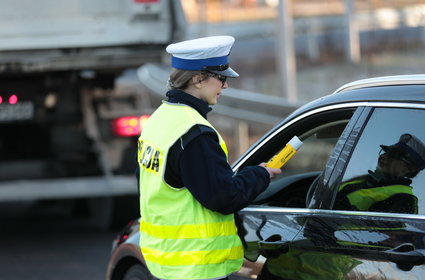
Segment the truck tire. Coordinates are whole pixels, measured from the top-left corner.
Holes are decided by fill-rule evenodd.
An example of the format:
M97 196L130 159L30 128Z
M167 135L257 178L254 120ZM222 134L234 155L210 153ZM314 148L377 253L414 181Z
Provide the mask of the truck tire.
M130 220L139 219L140 215L139 199L137 195L129 195L123 196L115 197L113 203L113 211L111 219L111 225L110 223L111 228L121 228L127 224Z
M140 214L138 197L134 195L132 196L102 197L92 198L87 199L88 206L89 212L90 225L97 229L97 230L104 231L117 228L119 229L126 225L130 221L139 218Z
M111 228L111 222L114 209L113 208L113 197L95 197L93 198L88 198L87 200L89 220L89 225L100 231L105 231Z

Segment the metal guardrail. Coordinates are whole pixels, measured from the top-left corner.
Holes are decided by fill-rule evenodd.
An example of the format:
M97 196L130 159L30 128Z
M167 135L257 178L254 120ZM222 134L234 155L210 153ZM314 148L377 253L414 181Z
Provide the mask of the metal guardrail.
M4 202L25 201L57 199L100 197L107 197L125 195L132 195L137 194L137 181L134 175L126 176L122 175L107 177L83 177L69 178L47 179L30 179L11 181L5 181L0 183L0 203Z
M299 107L305 103L291 103L285 98L273 96L232 88L228 88L222 92L218 105L214 105L214 112L218 114L240 120L261 124L274 124L276 123ZM153 64L145 64L137 69L137 76L144 86L145 85L152 95L158 98L165 98L166 84L170 70L171 69L163 65Z

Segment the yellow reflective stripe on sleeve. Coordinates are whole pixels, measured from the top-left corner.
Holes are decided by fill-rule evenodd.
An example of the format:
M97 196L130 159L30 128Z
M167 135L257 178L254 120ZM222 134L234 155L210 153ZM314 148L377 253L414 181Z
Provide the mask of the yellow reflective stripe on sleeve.
M144 247L141 248L145 260L151 262L156 263L162 265L174 266L181 265L199 265L214 264L223 263L229 260L235 260L243 258L243 250L242 246L238 246L228 249L215 250L207 251L188 251L170 252L166 252Z
M219 141L221 142L220 145L226 156L227 161L228 159L228 150L226 145L224 141ZM219 137L221 137L220 135Z
M163 225L155 225L142 220L140 223L140 230L151 236L158 238L165 239L175 239L198 238L206 238L220 236L235 235L237 231L233 220L224 222L204 224L176 225L177 226Z

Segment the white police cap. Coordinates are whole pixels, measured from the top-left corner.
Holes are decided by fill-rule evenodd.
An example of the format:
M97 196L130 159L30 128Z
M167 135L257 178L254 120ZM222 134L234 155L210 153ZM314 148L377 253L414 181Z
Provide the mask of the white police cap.
M384 145L380 145L382 149L386 152L390 150L397 150L403 152L406 159L410 162L414 164L422 170L425 169L425 145L420 139L415 136L411 134L406 133L401 135L399 141L392 145L388 146Z
M165 50L172 55L172 67L184 70L203 70L230 77L238 77L239 74L229 67L228 58L231 49L235 40L233 36L211 36L170 44Z

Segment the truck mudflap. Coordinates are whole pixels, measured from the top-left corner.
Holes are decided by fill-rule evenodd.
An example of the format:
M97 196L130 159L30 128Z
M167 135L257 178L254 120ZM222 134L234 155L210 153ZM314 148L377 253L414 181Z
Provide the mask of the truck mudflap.
M135 175L121 176L93 177L86 177L51 179L23 180L11 181L6 181L0 182L0 202L26 201L37 200L59 199L82 198L101 197L137 195L138 191L137 180Z

